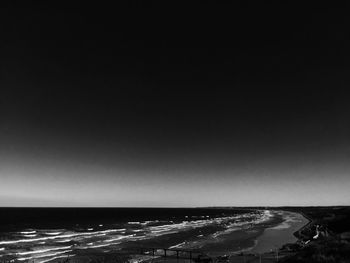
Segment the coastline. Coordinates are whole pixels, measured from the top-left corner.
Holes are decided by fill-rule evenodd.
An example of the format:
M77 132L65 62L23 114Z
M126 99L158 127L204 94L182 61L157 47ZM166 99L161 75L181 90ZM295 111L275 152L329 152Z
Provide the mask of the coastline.
M295 252L281 251L279 250L287 244L296 243L299 239L294 233L302 230L310 224L310 220L301 213L287 210L270 210L275 215L267 221L257 225L249 230L247 231L251 234L239 242L246 245L246 247L231 253L225 253L225 247L221 247L221 253L211 253L210 250L203 249L202 252L214 259L219 256L228 255L230 263L243 262L261 262L260 259L264 262L276 262L276 256L283 257L293 255ZM280 235L279 242L279 246L277 247L270 246L272 240ZM243 237L243 230L235 232L234 237L238 240ZM157 259L153 259L153 262L163 262L165 258L159 258ZM169 257L166 262L180 262L177 260ZM235 242L234 238L228 240L228 242ZM259 242L265 246L259 247ZM283 220L279 220L281 215L282 215ZM276 236L271 235L271 233L276 233ZM290 220L291 216L295 220ZM287 228L286 220L289 225ZM267 241L268 244L262 243Z
M314 222L312 218L311 218L301 211L296 212L300 214L307 220L308 220L308 223L306 224L302 227L296 231L294 232L294 236L299 240L301 241L303 236L302 235L303 230L307 228L311 225L313 225Z
M205 254L214 259L220 256L226 255L231 257L233 263L235 259L243 257L255 257L259 256L268 257L274 257L271 253L271 249L279 249L288 243L294 243L298 240L295 234L300 231L310 223L308 219L300 213L295 211L266 209L258 209L255 211L263 216L259 219L254 221L247 221L243 218L237 217L234 222L228 225L224 221L214 226L209 226L190 229L184 232L168 233L155 239L138 240L139 247L173 247L185 250L190 250ZM108 243L95 250L79 250L74 257L69 258L69 262L84 262L84 260L103 257L107 260L103 262L114 262L108 260L112 257L124 261L137 262L146 261L151 258L147 254L138 256L132 252L128 253L128 248L134 247L134 242L127 242L116 250L106 248ZM135 230L139 231L133 224L128 233ZM64 235L74 236L74 233L65 233ZM158 260L152 257L155 261L164 260L161 256ZM104 230L102 234L109 234L108 230ZM159 226L150 226L157 230ZM52 239L52 236L41 239ZM58 263L59 259L51 261ZM172 257L167 257L168 261ZM178 226L173 224L169 226ZM283 254L287 255L284 250ZM184 238L186 242L182 242ZM91 239L91 242L95 241Z
M255 253L259 254L266 253L273 251L278 250L287 244L295 243L300 239L294 234L301 230L305 227L310 223L309 219L300 213L283 210L275 211L283 216L283 222L276 226L265 229L263 233L257 239L257 244L254 248L250 250L251 253Z
M273 216L266 221L260 223L248 229L244 229L232 232L230 235L226 236L227 240L223 243L218 243L216 247L202 247L199 251L214 259L219 256L228 255L229 256L229 262L233 263L245 261L248 262L259 262L260 258L262 258L263 262L276 262L275 254L276 250L271 251L269 247L272 243L265 244L264 249L260 251L259 242L261 244L266 241L265 238L274 238L277 236L271 236L271 233L279 233L277 234L283 237L278 240L280 245L277 250L289 243L294 243L298 241L298 239L294 234L309 224L309 220L300 213L283 210L273 211L275 210L270 210ZM139 255L129 256L125 255L128 262L175 262L191 262L184 259L177 260L176 258L172 257L165 258L160 256L156 257L144 256ZM284 252L280 252L280 257L290 255L290 253ZM235 247L239 248L237 244L241 245L240 249L229 250ZM290 221L291 217L297 220ZM289 225L287 228L286 220ZM105 262L113 262L108 260Z

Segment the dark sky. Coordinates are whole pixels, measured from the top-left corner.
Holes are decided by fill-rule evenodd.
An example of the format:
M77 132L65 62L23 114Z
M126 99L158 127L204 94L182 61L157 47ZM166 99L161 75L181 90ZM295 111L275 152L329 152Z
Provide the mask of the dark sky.
M350 108L346 91L350 83L350 35L349 10L344 7L335 9L316 6L278 5L242 6L237 0L232 5L200 1L189 4L175 5L158 2L132 2L127 5L109 6L100 4L75 6L70 5L10 6L1 8L0 79L0 206L200 206L223 205L318 205L349 204L350 198Z

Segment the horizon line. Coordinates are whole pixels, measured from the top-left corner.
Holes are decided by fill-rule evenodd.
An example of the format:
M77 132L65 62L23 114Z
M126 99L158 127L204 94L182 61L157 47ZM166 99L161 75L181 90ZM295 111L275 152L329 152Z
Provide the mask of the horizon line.
M112 209L125 208L134 209L138 208L155 209L190 209L213 208L293 208L320 207L350 207L350 205L293 205L265 206L261 205L259 206L180 206L176 207L158 206L0 206L0 209L7 208L23 208L28 209L26 208L53 209L60 209L64 208L73 209L79 208L77 209L103 209L108 208Z

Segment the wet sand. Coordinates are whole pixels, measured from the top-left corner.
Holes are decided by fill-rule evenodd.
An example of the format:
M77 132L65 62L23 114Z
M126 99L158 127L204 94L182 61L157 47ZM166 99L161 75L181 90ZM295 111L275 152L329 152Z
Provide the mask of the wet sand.
M283 216L284 220L283 222L276 226L265 229L261 235L257 238L256 242L256 246L249 251L252 253L264 253L273 251L280 248L284 245L288 243L294 243L298 240L293 234L307 224L310 221L302 215L298 213L285 211L279 211L277 212Z

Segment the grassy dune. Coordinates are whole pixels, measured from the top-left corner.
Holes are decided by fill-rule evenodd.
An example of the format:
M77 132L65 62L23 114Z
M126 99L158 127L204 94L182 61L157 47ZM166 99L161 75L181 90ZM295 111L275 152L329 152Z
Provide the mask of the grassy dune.
M292 210L301 212L311 219L311 223L295 234L300 238L300 248L296 254L283 261L289 263L299 263L328 262L330 263L335 262L339 263L350 262L350 207L310 207L308 208L292 208ZM317 228L319 232L317 239L313 239L317 233ZM303 242L307 242L306 246Z

